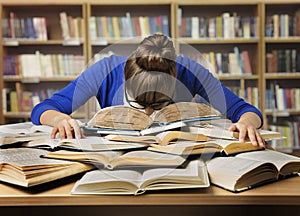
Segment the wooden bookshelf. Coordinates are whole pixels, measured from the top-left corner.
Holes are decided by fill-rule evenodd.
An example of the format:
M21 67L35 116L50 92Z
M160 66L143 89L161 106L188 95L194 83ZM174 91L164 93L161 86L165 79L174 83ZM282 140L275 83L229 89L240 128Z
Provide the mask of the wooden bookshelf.
M245 0L231 0L227 1L215 0L208 1L200 0L147 0L139 2L132 0L117 1L101 0L66 0L62 2L57 0L49 1L31 1L13 0L9 1L1 0L0 14L2 18L9 17L9 13L13 12L19 17L25 17L42 16L47 18L48 39L44 41L38 40L4 40L1 28L0 53L0 62L3 66L3 55L19 55L29 53L33 53L37 50L46 54L77 54L85 57L86 67L93 63L95 54L105 54L112 51L116 54L127 55L137 46L142 37L138 35L115 37L107 37L99 36L95 39L91 32L92 24L91 19L99 17L111 17L124 18L143 17L147 18L164 15L168 21L168 34L175 42L178 53L188 55L191 49L198 54L209 53L232 53L237 46L239 52L248 51L252 74L215 74L224 84L244 97L247 91L253 90L255 105L263 112L266 129L275 118L279 122L287 120L293 120L299 123L299 109L286 109L282 111L274 109L270 109L266 95L271 83L279 83L282 88L299 88L300 71L292 72L271 73L266 71L267 63L267 54L273 50L286 49L295 49L300 56L300 35L272 37L266 35L267 18L275 14L286 14L293 16L300 8L300 0L257 0L253 1ZM255 34L245 35L246 29L240 34L220 37L208 35L204 36L199 33L189 36L184 35L181 28L183 18L195 17L199 19L202 17L215 18L223 15L225 13L229 13L229 17L254 17L256 22ZM0 89L8 88L13 89L18 89L22 91L40 88L44 85L51 87L51 85L62 87L77 76L47 77L42 77L32 80L19 77L3 77L3 70L0 85ZM62 10L73 17L82 17L84 25L84 37L77 41L67 41L63 38L59 15ZM0 124L24 120L24 114L4 113L1 109ZM88 116L79 116L87 118L93 113L93 109L87 108L91 111ZM0 103L4 107L2 93ZM25 118L30 118L28 113Z
M44 97L40 96L52 88L58 90L64 87L67 83L76 78L76 74L79 74L85 67L87 60L87 44L85 36L86 4L82 3L61 2L52 4L44 2L25 2L12 1L1 3L1 18L8 20L9 24L13 23L14 26L20 25L10 30L9 35L6 35L6 32L1 32L1 58L2 64L9 64L3 60L3 56L13 56L14 60L21 62L24 56L29 55L34 55L38 50L39 59L43 56L47 56L49 60L42 70L46 70L55 58L57 63L50 68L54 71L55 66L57 72L50 75L41 74L35 75L36 62L29 63L33 69L28 68L25 76L25 67L15 65L10 75L4 75L4 68L1 73L3 77L1 84L1 90L5 88L9 91L16 91L19 113L1 110L1 124L6 123L17 122L26 120L30 120L30 113L21 111L22 95L24 91L28 91L35 92L39 95L40 100L47 98L48 94ZM81 29L84 34L74 40L66 40L63 36L60 20L60 12L65 12L71 17L81 17L83 25ZM37 26L41 27L42 24L35 24L35 19L43 17L45 21L44 25L46 29L46 38L40 38L37 33L41 30ZM68 68L71 72L70 64L79 65L80 62L82 70L72 74L64 70ZM35 25L35 35L29 26L29 22ZM19 75L20 68L22 68L22 74ZM2 93L1 102L3 101ZM28 61L32 59L26 58ZM76 58L78 63L75 63ZM39 61L40 65L43 62Z
M297 12L299 17L300 1L290 0L280 2L277 0L267 0L262 5L262 24L263 34L261 39L262 41L262 53L264 54L262 64L262 83L263 101L262 108L264 111L266 127L274 127L274 124L287 138L285 148L299 151L299 132L297 131L300 123L299 114L299 102L297 102L296 95L292 98L291 102L288 98L299 93L290 93L293 95L288 97L289 92L293 92L300 91L300 69L299 65L295 65L297 61L296 56L300 56L300 39L299 41L300 32L295 30L295 26L289 26L288 28L281 27L285 16L289 16L288 21L289 25L294 22L289 19L295 19L296 14ZM277 70L270 65L269 58L278 55ZM277 100L276 107L270 106L270 102L273 103L269 93L271 91ZM280 106L280 95L283 91L285 104ZM274 28L270 28L269 21L273 19L273 27ZM295 60L292 56L291 52L295 53ZM277 93L276 87L280 89ZM275 85L275 92L272 90ZM280 26L276 31L276 26ZM283 32L285 28L288 32ZM277 19L278 25L274 20ZM298 140L294 138L298 136Z

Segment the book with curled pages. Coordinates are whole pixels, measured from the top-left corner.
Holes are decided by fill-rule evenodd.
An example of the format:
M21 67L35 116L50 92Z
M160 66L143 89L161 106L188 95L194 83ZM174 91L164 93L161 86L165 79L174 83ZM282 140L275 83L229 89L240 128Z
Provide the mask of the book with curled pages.
M86 173L74 186L71 192L73 194L96 194L119 195L141 195L147 191L154 190L176 189L199 188L206 188L210 186L208 175L205 163L201 159L197 160L192 160L185 168L160 168L148 169L143 172L136 170L115 170L111 171L107 170L96 170Z
M204 104L191 102L179 102L167 106L156 112L153 117L149 117L146 113L134 108L126 106L115 106L109 107L99 110L85 126L83 126L85 133L112 134L135 135L144 135L155 134L164 131L181 128L185 126L190 122L201 121L207 121L221 118L220 117L221 113L209 106Z
M145 150L123 151L112 151L90 152L81 152L62 150L58 150L60 151L49 152L42 156L45 158L57 159L81 162L92 164L98 167L103 167L107 169L114 169L122 167L175 167L184 166L186 159L183 157L175 155L165 154Z
M211 183L227 190L235 192L240 192L246 190L272 182L295 176L299 177L298 173L300 172L300 157L298 157L277 151L267 149L263 151L255 151L238 154L232 157L216 157L206 162Z

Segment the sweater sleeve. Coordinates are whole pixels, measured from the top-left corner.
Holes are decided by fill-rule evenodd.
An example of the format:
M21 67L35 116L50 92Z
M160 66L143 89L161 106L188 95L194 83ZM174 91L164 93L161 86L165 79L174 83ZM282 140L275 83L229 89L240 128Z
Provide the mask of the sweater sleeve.
M244 113L248 112L252 112L257 114L263 123L263 118L261 112L254 106L248 103L241 98L236 95L230 90L226 87L211 73L200 64L188 58L184 57L179 57L177 63L178 77L185 85L189 90L192 95L198 94L202 97L215 108L221 112L223 116L229 119L233 122L237 122Z
M36 105L33 109L31 113L31 121L35 124L40 125L40 117L42 113L48 110L55 110L66 114L70 114L81 106L85 104L91 97L96 97L98 101L102 102L101 106L106 106L110 104L108 100L115 91L122 81L122 77L123 71L119 69L122 62L124 62L125 57L112 56L99 61L88 68L76 79L68 84L67 86L49 98Z

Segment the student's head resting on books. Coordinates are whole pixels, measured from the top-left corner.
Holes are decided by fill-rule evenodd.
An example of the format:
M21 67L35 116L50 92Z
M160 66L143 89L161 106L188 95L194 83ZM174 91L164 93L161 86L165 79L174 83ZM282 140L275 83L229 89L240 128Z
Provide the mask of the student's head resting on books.
M131 54L126 62L124 70L125 80L125 97L130 106L139 109L144 109L148 116L152 114L154 110L159 110L173 102L173 96L175 88L177 72L176 69L176 52L172 41L167 37L163 35L155 34L144 39L139 45L135 51Z
M81 106L92 97L96 96L100 104L102 103L104 107L113 105L110 94L116 94L118 87L115 83L119 83L122 78L116 73L124 72L125 82L125 96L129 105L139 109L144 109L149 116L154 110L161 109L173 102L173 97L177 78L176 61L177 57L173 43L166 35L154 34L144 39L139 45L136 50L127 57L123 72L120 66L113 71L117 74L111 75L112 79L104 83L98 82L97 78L109 73L110 68L113 68L116 62L122 61L122 57L113 56L100 60L90 67L80 75L78 81L81 77L84 83L72 82L58 93L34 107L31 113L32 123L49 125L54 127L51 136L53 139L59 134L60 138L84 137L78 122L69 115ZM212 81L210 94L221 93L225 97L227 105L225 112L230 113L231 117L235 119L229 131L239 131L239 140L243 143L248 137L253 145L264 146L264 142L261 137L257 129L263 126L263 118L261 112L256 108L235 95L226 88L214 88L213 85L221 86L220 82L210 76L208 77ZM189 62L199 70L203 67L198 62ZM79 86L80 92L76 91L82 96L75 94L74 86ZM196 72L208 75L209 71L206 72L201 70ZM99 70L103 69L103 75L98 76ZM188 88L193 88L193 86L185 86ZM194 81L189 84L194 86ZM112 63L111 67L107 65ZM98 95L102 93L107 95ZM224 107L222 102L220 106Z

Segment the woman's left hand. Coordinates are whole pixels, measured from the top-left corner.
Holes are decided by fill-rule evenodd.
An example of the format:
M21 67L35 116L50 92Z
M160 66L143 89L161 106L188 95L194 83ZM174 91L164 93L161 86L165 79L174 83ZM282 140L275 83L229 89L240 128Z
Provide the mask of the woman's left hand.
M239 121L233 124L229 129L229 131L235 132L239 132L239 141L244 143L246 139L249 139L254 146L258 146L263 147L265 146L264 141L260 135L258 130L256 129L261 126L261 121L259 117L254 113L249 112L242 115Z

